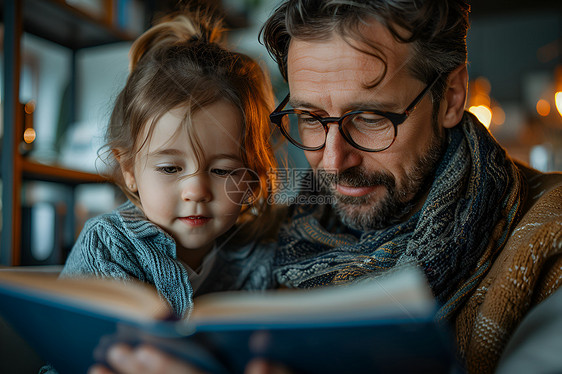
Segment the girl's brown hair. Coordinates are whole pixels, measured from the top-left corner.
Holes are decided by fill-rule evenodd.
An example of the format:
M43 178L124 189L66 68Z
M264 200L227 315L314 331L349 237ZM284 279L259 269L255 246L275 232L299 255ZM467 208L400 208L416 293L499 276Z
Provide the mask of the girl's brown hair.
M125 86L116 99L106 134L107 160L110 166L111 177L131 201L141 207L138 195L126 187L119 164L131 167L138 152L150 138L155 124L165 113L181 106L188 108L187 116L215 102L225 100L239 109L243 122L241 152L245 166L259 177L259 187L254 192L253 203L243 206L236 230L244 233L244 237L253 239L264 230L263 224L271 221L272 207L268 202L274 183L269 183L269 177L277 165L269 141L271 133L269 114L273 107L273 95L269 79L256 61L244 54L228 50L222 43L223 32L220 21L214 20L202 12L190 13L183 12L167 17L140 36L133 44L130 51L130 73ZM200 152L201 146L188 126L191 122L188 117L185 122L189 134L195 137L192 143Z

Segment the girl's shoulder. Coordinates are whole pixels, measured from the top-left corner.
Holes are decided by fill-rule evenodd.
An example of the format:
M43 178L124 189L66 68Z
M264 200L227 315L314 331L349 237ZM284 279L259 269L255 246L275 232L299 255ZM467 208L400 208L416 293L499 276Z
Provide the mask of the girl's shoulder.
M124 242L127 236L123 220L121 217L121 212L126 211L130 209L126 203L113 210L113 211L96 216L87 220L76 241L73 249L78 248L89 250L93 250L102 247L112 247L113 243Z
M115 277L125 277L129 274L140 279L144 273L141 266L143 254L149 252L155 240L159 243L158 247L163 251L171 251L175 244L172 239L159 228L148 220L140 210L130 202L126 202L112 211L95 217L88 220L68 256L63 273L68 274L94 273Z
M133 203L127 202L112 211L89 219L84 226L72 249L71 254L78 252L87 257L113 257L117 252L126 251L132 253L137 253L143 248L152 247L151 243L157 242L162 244L158 247L170 249L175 246L173 239L159 227L148 220L142 212Z
M112 211L92 218L87 221L81 234L87 235L98 234L120 235L136 239L140 239L148 237L161 235L168 236L163 230L147 219L143 212L131 202L127 201Z

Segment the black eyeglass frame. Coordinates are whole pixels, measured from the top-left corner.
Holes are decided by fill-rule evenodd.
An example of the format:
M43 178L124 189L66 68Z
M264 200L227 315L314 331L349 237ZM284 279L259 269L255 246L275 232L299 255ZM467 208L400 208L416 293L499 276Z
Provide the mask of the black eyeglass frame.
M351 145L357 149L367 152L380 152L386 150L395 142L397 135L397 130L398 126L404 123L424 97L436 83L442 75L438 74L436 78L421 91L421 92L402 113L397 113L375 110L356 110L348 112L340 117L321 117L307 111L296 109L282 110L286 105L290 98L290 93L286 96L274 111L270 115L271 122L275 124L286 138L294 145L301 149L308 151L316 151L322 149L326 143L326 136L322 146L312 147L308 147L298 143L288 134L282 124L282 117L288 114L304 114L309 115L319 121L327 134L329 130L329 123L338 123L339 131L343 138ZM394 136L392 141L388 146L378 149L372 149L361 146L354 142L346 131L344 131L342 124L346 117L362 113L375 114L385 117L390 120L394 128Z

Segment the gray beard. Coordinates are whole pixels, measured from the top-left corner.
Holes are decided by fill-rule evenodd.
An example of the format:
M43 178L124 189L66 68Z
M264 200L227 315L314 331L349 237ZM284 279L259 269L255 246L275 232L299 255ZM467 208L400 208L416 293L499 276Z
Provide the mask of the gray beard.
M444 147L444 137L436 135L435 140L417 161L413 169L406 173L406 184L401 188L397 188L395 179L392 174L380 171L369 173L358 167L351 168L337 174L324 170L317 171L322 191L331 196L333 202L332 206L340 219L346 226L364 231L375 229L381 229L403 221L405 217L412 213L431 185L435 168L442 154ZM337 183L355 187L381 185L385 187L387 194L383 199L375 203L371 201L372 195L370 194L358 197L343 195L336 191L335 187Z

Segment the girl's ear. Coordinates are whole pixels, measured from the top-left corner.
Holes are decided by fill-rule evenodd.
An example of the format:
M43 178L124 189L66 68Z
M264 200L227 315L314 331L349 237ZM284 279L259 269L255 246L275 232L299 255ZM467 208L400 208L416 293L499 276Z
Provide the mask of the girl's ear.
M463 64L451 72L448 77L447 88L444 96L446 108L443 117L442 125L446 128L451 128L458 124L461 120L463 115L467 97L468 74L466 64Z
M134 174L134 167L132 162L126 162L122 156L124 153L119 150L115 149L111 152L113 152L115 158L119 163L124 182L129 191L135 194L138 190Z

